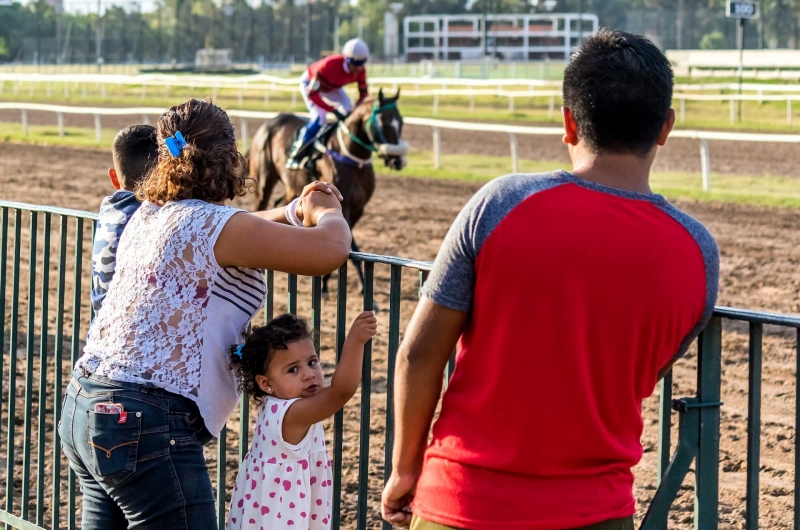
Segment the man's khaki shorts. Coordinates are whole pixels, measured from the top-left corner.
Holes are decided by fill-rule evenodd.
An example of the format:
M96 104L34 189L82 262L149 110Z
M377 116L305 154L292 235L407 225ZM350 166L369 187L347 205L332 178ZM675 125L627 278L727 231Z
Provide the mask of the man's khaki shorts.
M617 519L610 520L592 525L579 528L574 530L633 530L634 526L632 517ZM413 516L410 530L463 530L427 521L416 516Z

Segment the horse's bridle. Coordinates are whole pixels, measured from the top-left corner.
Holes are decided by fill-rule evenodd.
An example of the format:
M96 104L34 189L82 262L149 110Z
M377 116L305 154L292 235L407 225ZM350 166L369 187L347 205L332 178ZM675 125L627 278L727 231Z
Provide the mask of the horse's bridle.
M382 158L395 157L401 157L408 153L409 147L408 143L401 140L394 145L387 142L379 117L382 113L397 108L396 102L392 102L380 107L377 102L373 106L372 112L365 125L364 131L370 143L365 142L349 130L342 120L337 127L337 137L344 156L358 163L359 168L371 164L371 155L375 153ZM365 159L352 155L343 143L342 131L346 131L352 141L369 152L370 157ZM376 136L381 142L376 142ZM375 131L370 133L371 127Z

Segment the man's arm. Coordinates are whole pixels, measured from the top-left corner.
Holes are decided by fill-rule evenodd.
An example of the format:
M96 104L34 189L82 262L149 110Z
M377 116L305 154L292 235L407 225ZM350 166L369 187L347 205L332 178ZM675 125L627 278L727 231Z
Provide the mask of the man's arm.
M366 71L362 71L357 81L357 83L359 94L359 98L356 106L369 96L368 87L366 79Z
M325 102L318 90L311 90L308 94L309 100L318 106L322 108L328 112L332 112L334 109L334 107Z
M444 370L467 321L467 313L447 308L423 297L416 309L407 330L397 356L394 395L396 413L392 473L383 494L382 509L384 519L397 526L409 526L411 518L409 507L422 468L423 458L434 413L441 393Z

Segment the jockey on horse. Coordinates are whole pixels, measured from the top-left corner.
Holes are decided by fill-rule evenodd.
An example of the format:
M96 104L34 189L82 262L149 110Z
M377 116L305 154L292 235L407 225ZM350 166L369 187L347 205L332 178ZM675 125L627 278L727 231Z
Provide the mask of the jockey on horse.
M287 169L300 169L304 154L308 147L316 141L320 132L327 123L326 119L328 111L334 113L341 122L353 107L343 87L352 83L358 83L359 97L357 105L368 96L365 65L369 57L369 48L363 40L356 38L346 42L340 55L331 55L311 65L301 77L301 93L311 116L302 134L294 144L286 164Z

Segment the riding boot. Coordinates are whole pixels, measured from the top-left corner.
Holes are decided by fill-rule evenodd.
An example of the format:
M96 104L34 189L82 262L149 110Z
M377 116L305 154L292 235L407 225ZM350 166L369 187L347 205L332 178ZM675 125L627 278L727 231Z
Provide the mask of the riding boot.
M292 149L288 157L286 164L286 169L301 169L301 155L303 150L304 143L302 137L297 140L293 143Z

